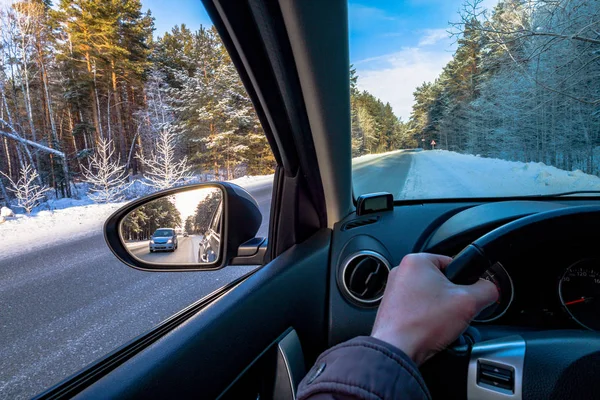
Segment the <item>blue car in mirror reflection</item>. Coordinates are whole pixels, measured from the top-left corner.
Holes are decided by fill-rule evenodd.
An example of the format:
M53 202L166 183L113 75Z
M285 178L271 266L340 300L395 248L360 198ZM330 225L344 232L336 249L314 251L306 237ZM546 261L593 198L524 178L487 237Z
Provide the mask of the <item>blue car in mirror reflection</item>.
M149 249L151 253L158 251L169 251L173 252L178 248L177 234L174 228L158 228L154 233L151 238L149 245Z

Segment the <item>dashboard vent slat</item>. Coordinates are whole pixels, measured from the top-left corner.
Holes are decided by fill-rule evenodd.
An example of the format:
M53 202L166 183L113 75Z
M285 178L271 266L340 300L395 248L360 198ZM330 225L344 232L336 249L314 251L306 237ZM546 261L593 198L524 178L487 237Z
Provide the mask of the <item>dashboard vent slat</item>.
M359 219L348 222L343 226L342 230L348 230L371 224L373 224L377 222L379 218L378 216L371 216L373 217Z
M356 253L349 257L344 264L341 277L344 294L350 298L353 302L368 306L375 305L382 299L388 276L391 268L389 262L380 254L372 251L364 250Z

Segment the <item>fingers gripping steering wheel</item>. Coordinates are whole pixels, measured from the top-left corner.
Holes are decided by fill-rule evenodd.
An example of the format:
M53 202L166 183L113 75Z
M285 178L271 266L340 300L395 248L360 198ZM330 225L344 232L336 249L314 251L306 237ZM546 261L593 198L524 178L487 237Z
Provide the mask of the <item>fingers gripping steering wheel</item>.
M600 398L600 333L588 331L555 330L553 331L530 332L474 344L470 350L466 380L466 394L469 399L568 399ZM445 269L445 274L454 284L474 284L491 265L501 261L509 254L517 254L542 243L556 242L563 238L588 241L593 237L598 237L600 246L600 207L583 206L566 208L540 213L519 219L496 229L478 239L463 249Z

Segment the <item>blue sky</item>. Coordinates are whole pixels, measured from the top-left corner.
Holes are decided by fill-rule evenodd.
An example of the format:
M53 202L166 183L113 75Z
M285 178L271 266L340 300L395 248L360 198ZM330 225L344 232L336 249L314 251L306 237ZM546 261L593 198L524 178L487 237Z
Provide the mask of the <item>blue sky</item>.
M367 90L385 102L390 102L396 114L404 120L408 120L413 102L413 90L423 82L435 79L452 56L455 46L448 34L448 22L459 20L458 12L464 0L349 0L350 53L351 63L355 64L359 77L359 88ZM184 23L194 30L201 25L211 25L210 20L199 0L141 0L145 8L150 8L155 18L156 34L161 35L175 25ZM493 7L499 0L484 0L484 6Z

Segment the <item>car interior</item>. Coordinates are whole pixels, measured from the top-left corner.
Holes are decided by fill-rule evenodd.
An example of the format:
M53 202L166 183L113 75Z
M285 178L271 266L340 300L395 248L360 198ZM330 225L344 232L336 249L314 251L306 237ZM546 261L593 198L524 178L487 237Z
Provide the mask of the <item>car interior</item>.
M268 241L254 238L261 221L249 194L234 185L217 183L224 192L220 258L206 268L148 265L127 255L119 238L118 223L129 210L153 197L141 199L114 214L104 227L107 243L117 257L133 268L202 274L199 269L231 268L253 262L262 266L186 308L163 323L42 394L37 399L78 398L164 398L295 399L297 387L322 351L357 336L370 334L390 269L412 252L429 252L455 257L445 273L456 284L471 284L481 277L493 281L501 292L498 302L484 310L456 343L424 364L421 369L433 398L480 399L559 399L600 398L600 315L598 310L585 301L600 293L596 233L600 220L600 203L595 196L553 196L395 201L384 193L354 197L352 185L349 81L348 6L346 0L311 1L299 0L202 1L228 50L257 111L278 164L274 180ZM250 240L255 250L243 246Z

